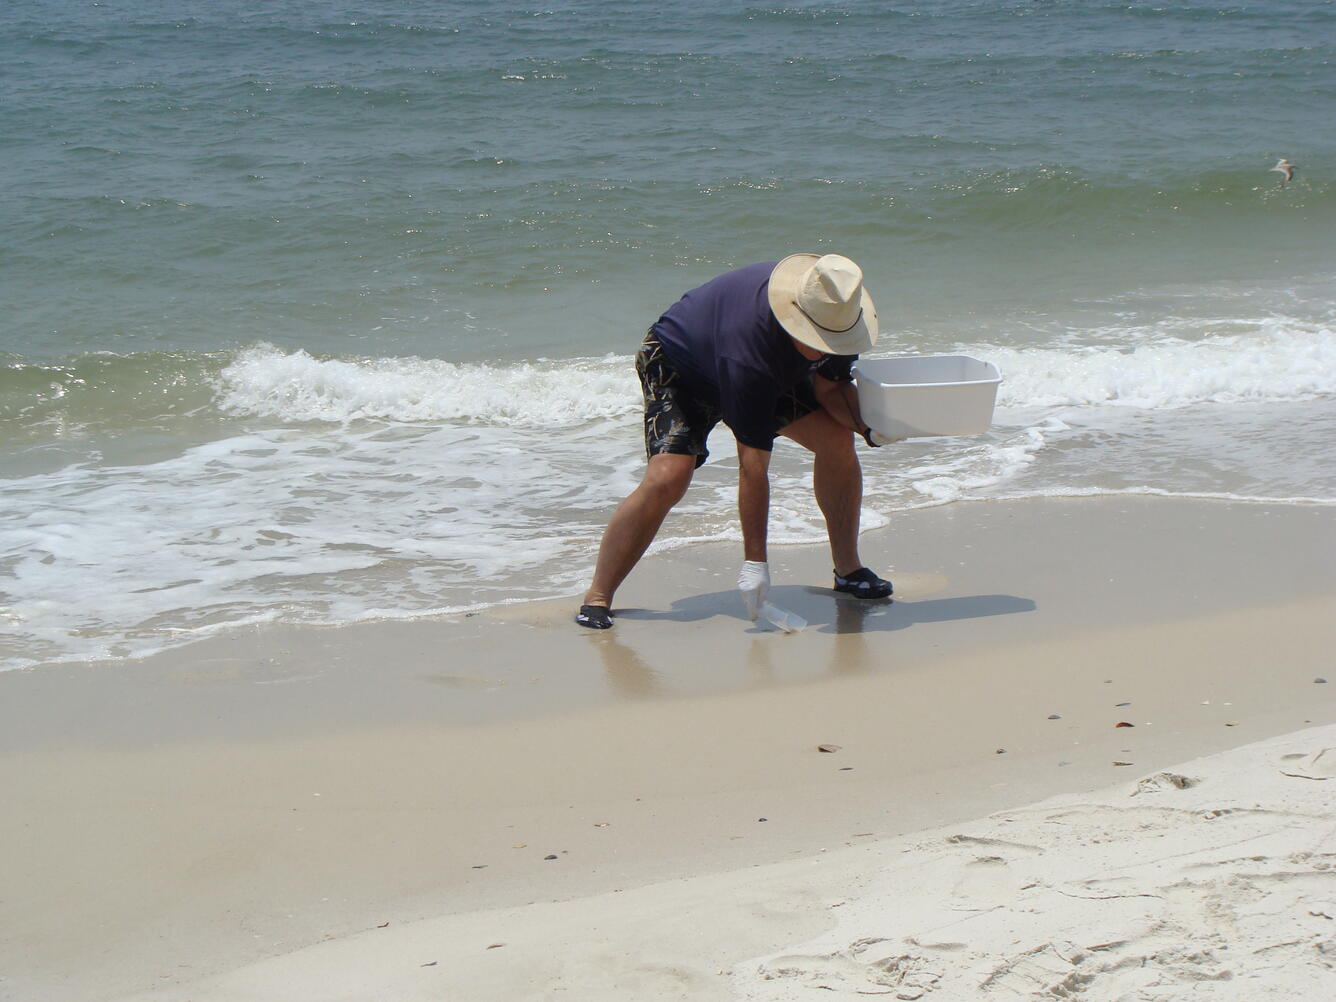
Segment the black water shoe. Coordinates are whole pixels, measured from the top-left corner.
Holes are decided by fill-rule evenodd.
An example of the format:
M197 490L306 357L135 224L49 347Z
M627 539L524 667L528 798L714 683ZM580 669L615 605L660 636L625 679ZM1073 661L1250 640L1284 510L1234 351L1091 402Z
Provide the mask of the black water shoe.
M867 600L887 598L893 593L893 587L890 581L881 578L869 569L864 567L844 577L834 573L834 590L852 595L857 598Z
M600 605L586 605L581 606L575 618L576 623L581 626L592 629L605 630L611 628L613 624L609 607Z

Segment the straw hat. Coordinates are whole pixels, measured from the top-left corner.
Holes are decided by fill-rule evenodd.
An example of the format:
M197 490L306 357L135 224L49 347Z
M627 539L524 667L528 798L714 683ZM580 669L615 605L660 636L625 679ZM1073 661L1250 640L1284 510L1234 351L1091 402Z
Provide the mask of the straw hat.
M863 273L859 266L848 258L835 254L798 253L790 255L776 265L769 278L768 296L771 309L786 332L802 343L827 354L852 355L867 351L875 342L879 331L877 313L871 298L863 286Z

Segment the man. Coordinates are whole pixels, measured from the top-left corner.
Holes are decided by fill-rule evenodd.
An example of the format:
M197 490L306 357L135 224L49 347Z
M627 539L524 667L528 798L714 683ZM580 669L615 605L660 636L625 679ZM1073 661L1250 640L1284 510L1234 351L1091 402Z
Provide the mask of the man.
M722 419L734 433L739 457L739 505L745 561L737 582L749 617L755 621L770 586L766 547L769 500L768 467L775 437L784 435L814 453L814 494L826 522L834 566L835 589L868 600L890 596L893 586L862 565L857 548L862 489L861 469L854 450L853 432L874 446L889 442L862 423L851 371L856 356L874 345L878 332L877 314L857 263L839 255L793 254L776 264L758 264L737 269L685 294L652 325L635 360L645 397L645 430L648 464L642 483L616 509L604 533L591 586L575 619L581 627L610 629L612 596L655 537L667 512L683 497L695 470L706 461L708 432Z

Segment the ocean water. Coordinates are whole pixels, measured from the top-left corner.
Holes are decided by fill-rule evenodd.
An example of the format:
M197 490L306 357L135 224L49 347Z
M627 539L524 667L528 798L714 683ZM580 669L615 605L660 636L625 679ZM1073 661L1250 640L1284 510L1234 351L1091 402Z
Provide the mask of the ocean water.
M631 356L646 325L682 292L728 268L801 250L839 250L862 263L885 325L878 355L962 352L997 362L1004 375L994 429L978 437L913 441L865 455L865 526L894 525L896 511L968 500L1128 492L1336 505L1336 3L1290 0L1262 3L918 2L786 6L581 0L538 6L446 0L210 2L19 0L0 11L0 283L0 667L143 654L245 624L409 617L581 590L605 519L644 465ZM732 445L720 429L712 458L656 545L736 538ZM772 538L781 543L823 539L802 451L781 445L776 455ZM1290 184L1269 168L1282 156L1300 165Z

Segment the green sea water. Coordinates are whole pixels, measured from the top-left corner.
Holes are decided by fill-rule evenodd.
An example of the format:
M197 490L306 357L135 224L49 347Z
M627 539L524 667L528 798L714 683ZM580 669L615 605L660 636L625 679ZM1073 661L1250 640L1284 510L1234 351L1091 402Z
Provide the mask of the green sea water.
M679 292L725 268L802 249L838 248L862 261L890 316L909 328L946 329L972 318L1054 309L1147 285L1267 280L1327 271L1336 206L1327 165L1336 162L1336 7L1329 3L1175 4L1056 2L889 4L784 7L579 0L550 8L476 3L101 3L25 0L0 12L0 174L4 185L6 313L0 349L29 358L66 358L84 351L215 350L261 341L323 351L475 360L567 357L620 348ZM1281 190L1269 168L1282 155L1301 164L1298 183Z

